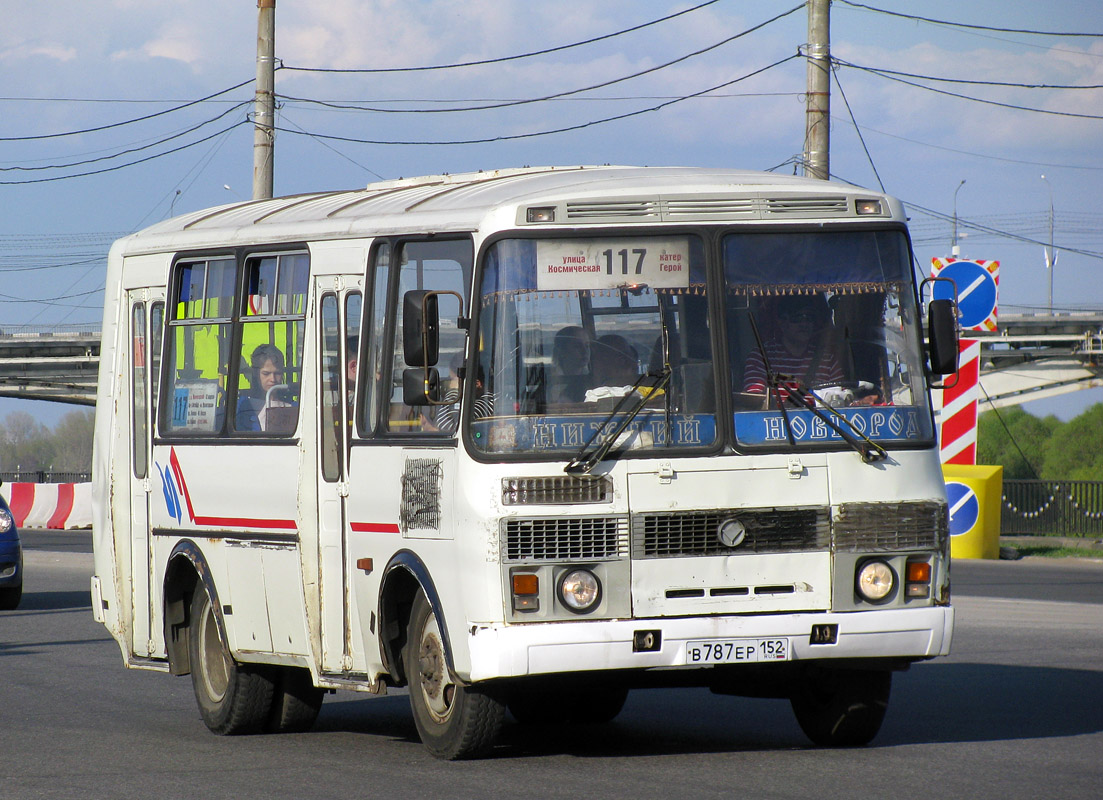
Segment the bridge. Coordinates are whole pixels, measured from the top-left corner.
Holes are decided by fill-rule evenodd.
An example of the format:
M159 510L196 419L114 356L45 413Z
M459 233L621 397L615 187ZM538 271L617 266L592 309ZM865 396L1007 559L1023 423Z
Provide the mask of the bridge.
M62 325L38 328L23 326L0 328L0 396L88 405L95 405L101 334L99 324L91 323L80 325Z
M1103 311L1001 314L998 332L969 334L981 340L981 409L1009 406L1103 385ZM0 397L14 397L94 406L101 336L98 324L45 327L13 327L0 329Z

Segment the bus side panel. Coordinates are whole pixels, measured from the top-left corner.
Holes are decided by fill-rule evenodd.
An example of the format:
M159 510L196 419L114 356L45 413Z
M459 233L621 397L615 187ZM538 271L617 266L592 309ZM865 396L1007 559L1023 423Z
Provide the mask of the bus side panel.
M156 535L155 598L160 651L163 656L163 581L173 547L182 538L192 539L204 553L222 607L230 647L233 652L278 653L309 656L299 543L298 477L299 451L293 442L280 444L158 445L154 453L155 496L150 513Z

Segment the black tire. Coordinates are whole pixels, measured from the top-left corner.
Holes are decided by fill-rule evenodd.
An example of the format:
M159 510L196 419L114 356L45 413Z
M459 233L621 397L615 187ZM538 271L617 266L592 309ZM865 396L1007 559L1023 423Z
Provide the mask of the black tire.
M324 697L324 691L314 686L309 670L301 668L287 667L278 670L278 681L275 688L267 730L276 733L306 732L312 728L319 713Z
M189 640L189 653L193 687L202 719L211 731L220 735L232 735L264 732L269 720L273 704L274 682L271 677L271 670L237 663L231 657L220 633L216 611L211 602L207 590L201 585L196 588L192 601Z
M629 692L625 687L606 686L576 687L536 686L526 691L516 693L509 699L508 708L518 722L529 725L566 724L601 724L610 722L621 712Z
M22 582L18 585L9 587L0 588L0 610L13 610L17 609L20 603L22 594Z
M860 670L849 670L832 667L816 667L808 669L801 684L791 697L791 704L799 725L811 741L820 746L839 747L853 747L868 744L880 730L886 712L891 689L892 673L888 671Z
M447 760L475 757L490 749L504 721L505 707L499 700L472 687L465 687L456 682L448 668L444 645L437 619L423 592L419 591L412 608L406 644L403 649L403 665L409 685L409 692L414 721L423 744L432 755Z

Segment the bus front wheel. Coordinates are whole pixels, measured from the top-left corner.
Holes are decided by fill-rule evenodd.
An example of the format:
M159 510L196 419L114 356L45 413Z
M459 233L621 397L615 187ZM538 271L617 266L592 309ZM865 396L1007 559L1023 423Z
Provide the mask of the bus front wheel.
M188 644L193 687L202 719L212 732L222 735L261 733L268 723L273 701L274 683L267 671L234 662L221 635L215 610L205 586L199 584L194 593L191 609L191 627Z
M804 733L818 746L853 747L868 744L880 730L888 704L891 688L892 673L884 670L859 670L815 665L805 672L800 684L791 696L791 704L797 720Z
M504 720L505 707L498 699L456 682L449 669L439 622L423 592L419 592L413 604L406 643L403 650L403 664L408 683L414 721L423 744L432 755L448 760L478 756L492 745Z

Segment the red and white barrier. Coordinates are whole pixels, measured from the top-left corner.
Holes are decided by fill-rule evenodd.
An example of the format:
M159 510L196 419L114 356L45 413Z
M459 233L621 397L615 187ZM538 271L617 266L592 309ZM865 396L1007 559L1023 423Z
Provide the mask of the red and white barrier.
M91 495L91 483L69 483L53 484L16 482L0 485L0 492L8 504L18 527L60 529L90 528L92 523Z

